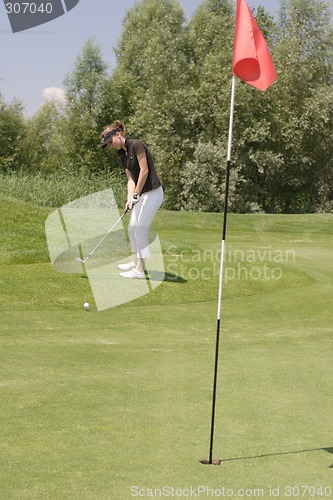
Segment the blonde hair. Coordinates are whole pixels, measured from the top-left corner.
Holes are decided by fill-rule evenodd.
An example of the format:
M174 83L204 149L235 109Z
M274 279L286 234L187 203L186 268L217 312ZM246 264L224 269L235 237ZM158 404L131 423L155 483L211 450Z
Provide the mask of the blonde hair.
M126 134L126 127L124 123L120 120L118 119L110 125L106 126L103 130L101 135L103 137L112 130L119 129L121 133L125 138Z

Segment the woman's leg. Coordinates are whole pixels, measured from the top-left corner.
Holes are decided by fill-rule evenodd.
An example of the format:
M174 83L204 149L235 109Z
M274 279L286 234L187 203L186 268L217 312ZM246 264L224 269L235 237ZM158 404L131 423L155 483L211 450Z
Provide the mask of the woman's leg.
M163 188L160 187L142 195L137 205L133 208L130 220L128 231L135 264L138 271L144 271L144 260L150 256L149 240L148 236L150 227L157 212L163 201Z

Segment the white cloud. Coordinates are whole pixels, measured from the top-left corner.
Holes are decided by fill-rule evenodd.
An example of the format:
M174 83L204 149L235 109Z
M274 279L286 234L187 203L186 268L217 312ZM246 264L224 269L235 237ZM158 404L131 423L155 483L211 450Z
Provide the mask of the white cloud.
M45 101L55 100L56 101L61 102L65 102L66 98L65 92L63 89L54 87L48 87L43 90L43 96Z

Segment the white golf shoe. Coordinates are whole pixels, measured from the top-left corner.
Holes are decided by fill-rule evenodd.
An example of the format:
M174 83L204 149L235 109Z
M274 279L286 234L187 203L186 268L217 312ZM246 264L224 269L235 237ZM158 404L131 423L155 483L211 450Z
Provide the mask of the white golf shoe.
M145 277L145 273L143 272L138 271L136 268L134 268L130 270L129 271L120 273L120 276L125 278L136 279L144 279Z
M135 261L131 261L131 262L123 264L120 264L116 267L122 271L129 271L135 268L136 266L134 262Z

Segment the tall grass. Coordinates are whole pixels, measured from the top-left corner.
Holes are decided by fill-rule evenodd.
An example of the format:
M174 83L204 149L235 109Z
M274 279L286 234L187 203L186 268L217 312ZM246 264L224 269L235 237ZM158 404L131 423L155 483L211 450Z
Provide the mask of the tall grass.
M52 174L47 174L39 172L33 174L21 172L0 173L0 192L8 196L33 203L37 205L48 207L56 207L61 206L77 198L106 189L112 188L117 202L120 204L124 203L126 181L125 176L121 171L103 172L91 172L84 169L72 170L74 169L62 169Z

